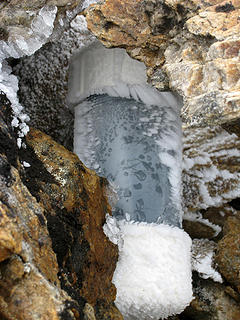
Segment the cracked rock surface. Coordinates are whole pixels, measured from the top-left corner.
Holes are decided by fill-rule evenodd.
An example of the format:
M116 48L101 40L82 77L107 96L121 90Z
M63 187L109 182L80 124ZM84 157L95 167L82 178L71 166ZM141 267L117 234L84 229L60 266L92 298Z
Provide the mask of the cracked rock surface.
M144 62L148 68L149 81L156 87L162 90L169 88L179 93L184 99L184 106L182 112L182 116L186 126L222 124L231 123L239 119L240 93L240 65L239 60L240 38L240 3L236 0L231 2L218 0L208 1L193 1L171 0L162 1L148 0L106 0L105 2L90 6L85 13L89 28L103 44L109 47L124 47L132 57Z

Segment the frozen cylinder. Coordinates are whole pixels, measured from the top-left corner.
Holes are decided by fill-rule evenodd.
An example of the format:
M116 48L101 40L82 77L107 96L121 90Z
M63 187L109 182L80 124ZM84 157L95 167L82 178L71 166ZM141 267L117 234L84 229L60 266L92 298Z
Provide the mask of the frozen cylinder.
M182 312L192 299L191 270L191 238L181 229L182 221L181 198L181 160L182 156L180 111L181 103L172 92L159 92L147 83L145 65L130 58L123 49L106 49L100 43L95 43L72 58L70 74L69 93L69 102L75 109L74 140L74 150L84 164L109 180L117 192L119 200L113 209L113 217L107 216L105 225L103 227L105 233L113 243L117 244L119 249L119 259L112 280L117 289L115 304L123 314L124 320L158 320Z
M181 205L181 123L179 115L179 107L177 98L170 92L161 93L146 83L145 69L143 64L130 58L123 49L107 49L98 44L94 45L73 58L69 98L75 109L74 150L86 165L108 179L116 188L119 199L112 213L120 219L128 215L132 221L140 221L162 223L180 227L182 222Z
M81 155L81 149L78 145L83 130L78 123L78 119L87 124L87 130L92 149L89 161L90 167L96 170L98 174L107 178L116 188L119 199L113 211L114 215L119 219L123 219L127 213L132 221L141 221L161 223L177 226L181 226L181 217L179 206L174 203L170 174L175 170L180 170L180 166L171 169L172 162L180 162L179 153L181 146L179 139L180 121L177 113L167 106L148 106L133 99L118 97L112 97L106 95L95 95L88 98L77 106L75 124L75 135L77 139L75 143L75 151ZM89 110L82 114L83 109ZM168 127L168 137L165 131ZM175 145L170 145L173 140ZM164 139L163 144L160 139Z

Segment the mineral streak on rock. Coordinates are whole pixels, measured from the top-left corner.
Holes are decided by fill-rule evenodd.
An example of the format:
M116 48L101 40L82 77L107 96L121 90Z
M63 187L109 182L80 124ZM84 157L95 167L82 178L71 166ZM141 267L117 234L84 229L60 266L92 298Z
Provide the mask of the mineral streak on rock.
M238 0L228 1L215 0L206 2L174 0L157 1L149 0L127 0L106 0L105 2L90 6L85 13L89 28L106 47L124 47L132 57L144 62L148 68L147 73L150 81L156 87L163 90L169 87L183 96L184 100L184 106L182 112L183 119L188 126L215 124L225 124L240 118L239 112L240 100L239 46L240 22L239 18L240 12L240 5ZM235 132L240 130L238 125Z
M117 247L109 241L103 232L102 227L105 221L105 214L110 211L104 191L107 181L99 177L92 171L86 168L80 161L77 156L58 144L45 134L32 128L27 137L27 143L46 170L54 179L50 181L41 181L41 177L37 171L33 172L32 167L28 168L32 181L28 181L30 190L32 184L38 183L35 192L45 210L49 232L53 243L53 249L56 253L60 270L59 275L63 289L83 307L86 301L94 307L96 319L123 319L113 302L115 298L116 290L111 281L118 255ZM97 315L104 313L104 317Z

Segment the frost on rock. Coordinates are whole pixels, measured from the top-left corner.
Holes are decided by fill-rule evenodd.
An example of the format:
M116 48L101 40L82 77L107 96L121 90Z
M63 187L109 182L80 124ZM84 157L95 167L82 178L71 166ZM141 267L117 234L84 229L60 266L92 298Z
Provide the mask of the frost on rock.
M213 266L213 258L215 254L214 251L216 248L216 243L212 241L205 239L194 239L192 245L192 266L193 270L197 271L202 278L205 279L211 278L212 279L216 282L220 282L221 283L223 282L222 278L220 274Z
M95 41L95 38L87 29L85 18L79 14L72 20L73 11L67 13L67 21L69 21L71 28L66 30L55 40L48 43L31 56L22 58L19 63L14 69L14 73L19 77L19 95L24 107L31 119L29 124L45 132L67 148L72 148L72 141L73 135L72 128L73 116L69 108L66 98L68 90L68 81L69 63L71 56L84 47ZM68 22L60 19L59 23L63 25ZM45 114L41 113L44 108Z
M211 222L207 219L204 219L201 213L199 212L188 212L184 213L184 220L191 221L195 221L205 225L211 228L214 232L214 233L213 237L217 237L218 235L222 230L222 228L218 225Z
M23 108L19 102L17 95L18 87L18 81L17 77L11 74L12 71L5 60L10 57L19 58L25 55L31 55L43 45L51 34L53 30L53 25L57 11L57 6L45 6L39 11L37 16L33 18L31 26L28 31L15 28L13 32L10 27L8 41L6 42L2 40L0 42L0 90L2 90L10 101L12 106L13 114L12 126L18 128L18 136L17 143L18 147L21 147L21 138L26 135L29 129L28 125L25 123L29 121L29 117L23 112Z
M57 6L45 6L40 9L37 15L32 19L31 26L28 28L21 28L10 30L9 35L8 42L1 43L0 55L2 60L9 57L19 58L25 55L31 55L45 44L48 39L53 32L54 24L57 12Z
M183 143L184 147L183 154L183 208L185 212L192 211L196 211L200 209L206 209L210 207L217 207L240 196L240 173L238 169L240 156L240 139L234 134L230 134L220 127L219 126L208 128L185 129L183 132Z
M94 3L96 3L102 0L84 0L83 5L83 9L87 8L88 6Z
M119 247L119 258L113 278L113 282L117 289L117 295L115 303L123 315L125 320L153 320L164 319L171 315L177 314L182 312L192 299L191 272L191 257L190 253L191 245L191 239L184 231L178 228L162 224L137 223L129 221L118 221L114 218L108 217L103 230L113 243L117 243Z
M29 121L29 117L23 112L23 108L20 104L18 100L17 94L18 88L18 81L17 77L11 74L11 69L8 65L6 61L0 61L0 90L4 92L11 103L13 114L12 126L18 129L18 135L17 144L19 148L20 148L22 144L21 140L26 134L29 130L29 128L26 122Z

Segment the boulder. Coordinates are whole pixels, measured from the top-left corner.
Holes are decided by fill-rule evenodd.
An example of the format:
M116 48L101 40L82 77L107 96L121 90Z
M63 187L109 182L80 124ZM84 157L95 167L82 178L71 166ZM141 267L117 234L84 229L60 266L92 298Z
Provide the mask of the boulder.
M240 316L240 312L239 301L235 300L229 293L226 289L224 285L216 283L211 280L205 280L201 279L194 273L193 279L193 283L194 293L195 299L192 301L190 306L186 308L184 312L181 315L181 319L202 320L238 320Z
M0 318L10 320L16 319L23 320L31 320L36 319L36 314L41 314L42 318L54 320L61 319L60 314L65 309L65 305L68 301L74 305L72 300L60 287L60 282L58 278L58 266L56 256L52 248L52 242L47 227L47 222L45 217L43 208L31 194L22 181L18 170L21 166L18 155L18 151L16 144L15 134L11 126L11 112L10 105L4 94L1 94L0 131L0 245ZM68 311L69 319L75 319Z
M31 129L25 140L30 149L29 154L31 167L26 169L26 176L24 181L42 205L46 216L49 233L52 239L53 249L57 256L61 285L71 296L82 304L83 300L95 307L98 319L103 319L102 314L116 314L112 319L121 319L121 316L114 304L116 290L111 281L118 257L118 251L117 246L110 242L104 233L102 227L105 222L105 215L111 211L105 192L108 185L106 179L97 176L97 174L84 166L76 155L54 141L47 135L35 129Z
M239 132L239 106L240 102L239 65L240 22L239 20L240 6L237 0L229 2L220 0L206 2L173 0L158 1L150 0L106 0L105 2L92 5L85 11L88 27L106 47L124 47L132 57L144 62L148 68L149 81L156 87L162 90L170 88L180 94L184 100L184 106L182 110L182 116L187 126L200 126L235 123L236 128L235 132Z
M5 95L1 93L0 130L0 273L0 318L11 320L31 320L39 318L52 320L69 319L90 319L94 316L96 320L111 319L122 320L122 316L114 304L116 290L111 281L118 255L117 247L108 240L103 231L102 227L105 221L105 215L111 211L105 192L109 192L107 181L85 167L76 156L57 143L48 136L37 130L32 129L26 138L26 146L21 149L17 148L16 135L11 126L11 106Z
M226 220L223 231L225 236L218 242L217 248L217 252L215 260L218 265L219 270L228 282L240 293L240 276L239 272L240 268L240 219L239 213L235 216L230 217Z

